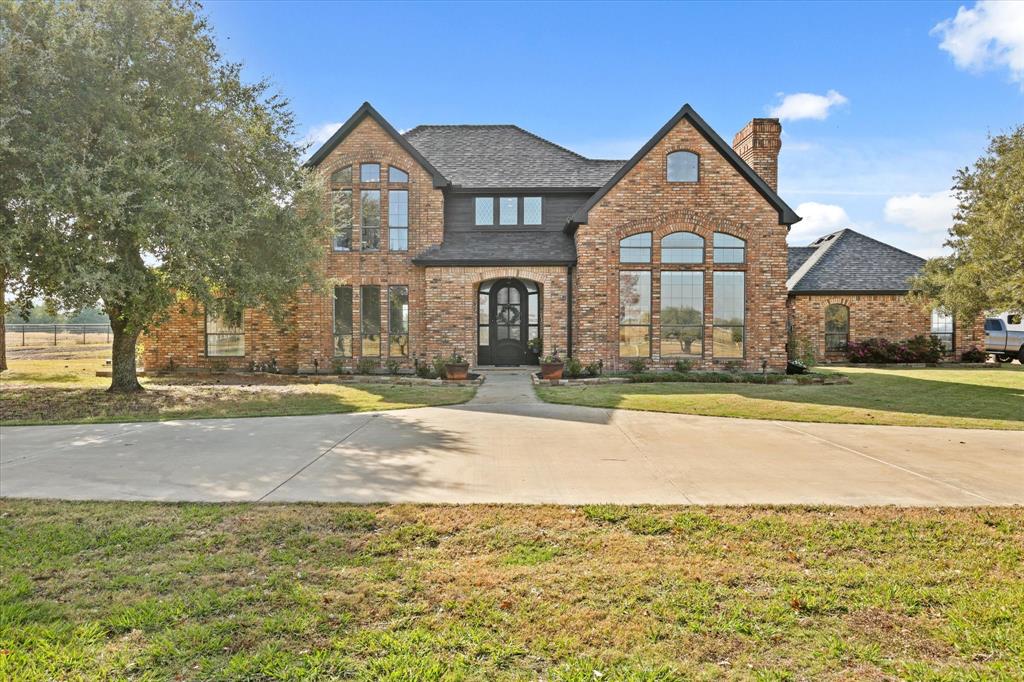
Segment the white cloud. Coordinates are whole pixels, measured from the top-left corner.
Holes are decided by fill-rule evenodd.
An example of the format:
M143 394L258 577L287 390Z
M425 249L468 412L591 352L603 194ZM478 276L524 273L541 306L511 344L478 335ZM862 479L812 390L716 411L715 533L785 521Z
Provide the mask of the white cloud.
M330 138L344 122L326 122L313 127L309 131L303 138L302 142L310 145L309 151L313 152Z
M852 227L852 221L844 208L838 205L810 201L799 204L796 208L797 215L801 216L802 220L791 227L788 237L789 243L794 246L805 245L814 239L845 227Z
M942 191L927 195L915 194L893 196L887 200L884 207L884 215L887 222L904 225L922 233L946 232L950 227L958 203L951 191Z
M823 120L827 118L832 108L846 104L848 100L845 96L834 90L830 90L824 95L809 93L796 93L787 95L779 94L782 99L780 103L771 110L771 116L785 120L793 120L808 119Z
M954 18L942 21L933 28L931 34L943 37L939 47L951 54L957 67L977 72L1002 66L1009 68L1011 80L1021 83L1024 89L1024 2L998 2L990 0L981 0L971 9L961 6Z

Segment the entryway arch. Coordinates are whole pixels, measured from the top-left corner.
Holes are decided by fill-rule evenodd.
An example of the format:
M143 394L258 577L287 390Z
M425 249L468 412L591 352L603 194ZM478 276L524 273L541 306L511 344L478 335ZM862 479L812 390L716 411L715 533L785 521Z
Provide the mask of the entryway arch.
M541 304L540 285L532 280L516 278L498 278L481 282L478 289L478 363L482 365L511 366L526 364L536 364L538 357L530 348L530 341L539 337L541 326Z

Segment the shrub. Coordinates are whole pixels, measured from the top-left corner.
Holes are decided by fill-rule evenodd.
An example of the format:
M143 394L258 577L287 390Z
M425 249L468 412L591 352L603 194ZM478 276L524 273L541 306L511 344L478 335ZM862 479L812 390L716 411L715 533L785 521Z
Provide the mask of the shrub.
M389 359L386 364L388 372L393 375L398 375L401 364L398 360L394 359Z
M417 377L427 379L432 379L439 378L432 364L425 361L417 359L414 366L414 370Z
M590 377L596 377L601 375L603 370L603 361L599 359L596 362L590 363L585 366L585 371L586 375Z
M445 360L438 356L436 356L432 361L433 371L434 377L443 379L446 378L445 364L446 364Z
M741 361L737 360L731 360L724 363L723 368L724 366L725 371L733 373L741 371L743 365Z
M801 337L797 342L795 358L806 367L814 367L817 363L817 359L816 348L809 338L805 337Z
M875 363L879 364L894 363L931 363L938 362L942 354L942 349L937 337L920 335L903 342L894 342L881 338L872 338L859 342L849 342L846 356L849 361L856 363Z
M674 370L679 373L684 373L689 372L692 368L694 364L692 360L677 360L674 364Z
M372 358L363 358L359 360L355 371L359 374L371 374L376 373L380 366L379 360Z
M463 356L456 352L453 352L449 357L444 360L445 364L450 365L458 365L467 364L467 362Z
M937 337L933 335L918 335L907 341L906 346L907 350L912 358L911 362L917 362L936 363L941 359L943 351L941 344Z
M564 371L565 375L570 378L579 378L583 373L583 367L581 362L575 358L571 358L566 362Z
M627 365L630 372L637 373L641 373L645 371L647 367L647 360L643 358L636 358L628 361Z
M332 359L332 369L333 373L338 374L349 374L350 370L346 367L345 360L341 359Z
M542 352L543 348L543 344L542 337L539 336L529 340L527 344L529 350L533 353L539 356Z
M961 361L968 363L984 363L987 359L987 354L983 351L975 346L973 346L961 355Z

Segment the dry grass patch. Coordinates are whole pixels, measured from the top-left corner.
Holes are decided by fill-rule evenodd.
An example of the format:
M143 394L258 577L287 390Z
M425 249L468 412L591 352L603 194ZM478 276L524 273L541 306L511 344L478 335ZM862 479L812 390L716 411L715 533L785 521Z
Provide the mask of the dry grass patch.
M0 573L0 678L20 679L152 677L156 679L523 679L576 680L777 679L1019 679L1024 672L1024 567L1024 512L1018 509L913 509L267 505L68 503L0 500Z

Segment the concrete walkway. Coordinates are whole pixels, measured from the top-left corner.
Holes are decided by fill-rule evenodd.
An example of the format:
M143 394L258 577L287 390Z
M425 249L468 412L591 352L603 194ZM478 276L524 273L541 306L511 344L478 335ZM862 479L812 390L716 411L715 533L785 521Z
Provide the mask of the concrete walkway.
M205 420L126 424L0 428L0 496L82 499L246 501L388 501L452 503L619 503L921 505L1024 505L1024 437L1020 432L773 422L548 405L537 400L525 373L491 372L474 400L466 405L343 415Z

